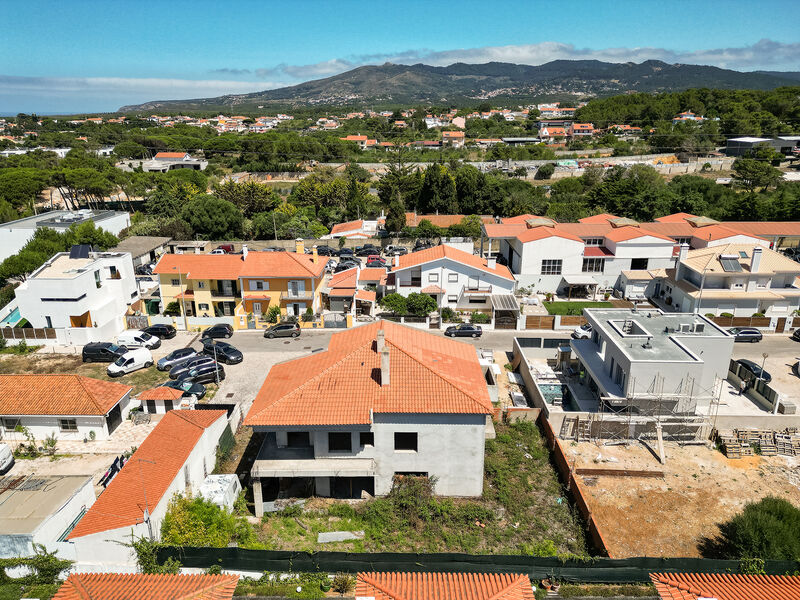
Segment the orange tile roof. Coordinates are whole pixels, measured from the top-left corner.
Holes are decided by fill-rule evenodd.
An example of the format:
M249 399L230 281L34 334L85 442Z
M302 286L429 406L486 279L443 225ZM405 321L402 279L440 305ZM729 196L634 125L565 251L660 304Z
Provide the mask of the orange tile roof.
M688 218L693 218L697 216L689 213L683 212L679 212L653 219L657 222L661 223L684 222Z
M354 267L349 269L335 273L331 277L328 284L330 288L339 287L355 288L358 275L358 267Z
M0 415L61 415L65 416L80 415L105 415L127 394L131 391L132 387L114 382L100 380L72 374L12 374L0 376Z
M502 224L525 224L528 220L539 217L537 215L527 214L515 216L514 217L502 218L501 221Z
M443 131L442 134L443 138L464 138L466 134L462 131Z
M466 215L460 214L453 215L433 214L424 215L411 212L405 212L406 221L406 225L410 227L415 227L423 220L427 220L436 227L447 227L451 225L460 224ZM480 216L482 223L493 223L494 219L490 216Z
M446 291L438 285L432 284L422 289L420 293L429 294L442 294Z
M174 410L165 414L112 481L70 533L68 540L109 530L132 526L142 522L145 505L151 511L156 507L176 477L182 477L181 469L206 429L227 413L223 410ZM145 504L145 488L147 501Z
M683 573L650 574L650 576L662 600L698 600L702 598L720 600L800 600L800 576L745 575L722 573L703 573L699 574Z
M178 275L179 269L181 274L191 280L206 279L217 279L230 280L242 277L301 277L320 277L327 261L319 260L315 264L311 255L299 254L292 252L260 252L250 251L244 260L243 255L225 254L218 255L206 254L164 254L154 269L154 274L171 274Z
M528 228L517 233L515 237L524 243L551 237L559 237L563 239L567 239L579 242L583 244L584 242L582 239L572 234L562 230L557 227L553 227L539 226L541 227Z
M359 283L366 282L373 283L377 282L381 283L385 283L386 277L386 270L382 268L364 268L359 272L358 281Z
M365 135L348 135L348 136L341 138L340 139L344 141L367 141L368 137Z
M534 600L534 595L529 577L523 574L443 573L406 572L384 573L358 573L355 593L356 597L372 597L376 600Z
M376 302L376 292L360 289L355 292L355 299L363 301Z
M333 226L330 233L333 234L361 229L363 226L363 220L349 221L351 222L338 223Z
M703 240L709 240L714 241L740 235L751 237L758 237L721 225L710 225L700 228L695 228L693 237Z
M369 424L373 413L444 413L490 414L491 403L477 356L473 346L402 325L382 320L332 335L327 350L273 366L256 397L244 423L249 426L340 425ZM381 357L375 348L378 330L384 331L386 347L390 349L390 384L380 385Z
M607 224L610 220L620 218L616 216L608 213L600 213L602 214L593 215L588 217L582 218L578 220L579 223L594 224Z
M159 152L155 155L154 159L173 158L184 158L187 154L183 152Z
M182 391L174 388L162 386L158 386L144 391L138 395L138 399L143 401L150 400L176 400L181 398L183 394Z
M156 598L160 600L231 600L239 579L239 575L175 574L160 574L84 573L72 573L53 596L53 600L150 600Z
M393 268L398 271L436 260L448 259L497 276L514 281L514 277L506 266L498 264L493 268L488 267L487 260L476 255L442 244L437 246L404 255L399 257L399 266Z
M624 226L622 227L615 228L605 233L604 237L607 239L617 243L631 240L647 236L653 237L674 243L673 239L667 236L645 229L639 227L629 226Z

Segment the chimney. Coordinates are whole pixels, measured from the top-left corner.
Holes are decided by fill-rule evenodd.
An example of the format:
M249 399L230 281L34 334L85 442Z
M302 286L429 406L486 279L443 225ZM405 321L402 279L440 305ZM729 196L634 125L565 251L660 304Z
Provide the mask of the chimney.
M496 257L487 257L487 267L490 269L495 269L496 267Z
M385 347L380 353L381 357L381 386L388 386L390 382L390 363L389 348Z
M679 246L679 251L677 259L678 263L685 261L688 255L689 245L684 243Z
M296 241L296 247L295 252L298 254L304 254L305 250L304 246L304 242L302 238L297 238Z
M755 273L759 271L760 263L762 255L762 249L759 245L753 248L750 269L751 273Z
M312 246L312 262L316 264L318 261L319 256L318 254L317 245L313 245L315 246Z
M399 268L400 266L400 255L401 254L397 253L394 258L394 266L395 268Z
M381 354L385 347L385 333L383 329L379 329L377 333L377 352Z
M247 245L242 244L242 260L245 261L247 257L248 253L248 249Z

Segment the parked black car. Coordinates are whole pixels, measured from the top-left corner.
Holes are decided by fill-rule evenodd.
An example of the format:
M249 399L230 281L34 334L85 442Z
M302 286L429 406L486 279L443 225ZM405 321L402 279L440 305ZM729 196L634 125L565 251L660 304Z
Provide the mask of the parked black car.
M445 335L451 337L471 337L476 338L482 336L482 328L479 326L466 323L447 327L445 331Z
M317 251L318 255L323 256L338 256L339 252L338 249L332 247L327 245L321 245L317 247Z
M218 362L226 364L240 364L243 360L243 356L242 352L226 342L216 342L210 339L205 339L203 342L203 353L214 358Z
M197 351L191 347L177 349L171 352L157 361L157 369L160 371L165 371L170 370L178 365L198 356Z
M114 362L129 349L125 346L120 346L112 343L104 342L86 344L83 348L82 353L82 361L86 363L93 362Z
M431 241L425 240L417 240L413 248L413 252L415 252L426 249L434 247L434 245Z
M215 362L213 358L206 355L201 355L190 359L175 366L170 370L169 375L170 379L179 379L187 372L192 369L202 365L211 364Z
M349 248L341 248L338 252L338 256L341 257L351 257L355 256L353 249Z
M165 324L157 324L144 328L142 331L156 337L163 339L170 339L174 338L177 332L176 328L174 326Z
M734 327L727 330L729 333L735 336L735 342L749 342L753 343L761 341L764 335L758 330L759 329Z
M383 268L391 271L391 266L384 261L372 260L366 263L365 268Z
M796 341L800 341L800 328L794 331L791 337L792 340Z
M295 323L280 323L265 329L264 338L289 337L299 337L301 330L299 324Z
M200 339L209 339L230 338L233 334L233 329L231 325L227 324L217 324L211 326L203 331Z
M761 366L752 361L745 359L737 359L736 362L743 366L752 373L758 378L763 380L767 383L771 382L771 374L763 370L762 370Z
M381 251L381 247L371 244L367 244L362 246L357 247L355 251L355 255L364 257L369 256L375 254L380 255Z
M361 264L354 261L348 260L343 260L334 268L333 272L336 273L346 270L358 267Z
M179 381L205 384L210 383L214 383L225 380L225 372L222 365L215 363L211 363L193 368L189 370L180 377Z
M193 381L179 380L171 380L161 384L161 387L166 387L179 390L183 392L183 396L186 397L193 395L199 400L205 396L206 392L205 386L199 383Z

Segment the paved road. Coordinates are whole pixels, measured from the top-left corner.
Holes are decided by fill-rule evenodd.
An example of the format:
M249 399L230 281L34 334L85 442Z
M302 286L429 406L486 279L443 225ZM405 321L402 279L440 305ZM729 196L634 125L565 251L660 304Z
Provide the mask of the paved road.
M762 342L754 343L738 343L734 345L733 359L746 358L760 365L763 360L764 368L772 377L771 386L784 398L794 400L800 407L800 380L792 371L792 365L800 359L800 342L793 341L787 334L772 334L764 336ZM765 360L763 353L768 355Z

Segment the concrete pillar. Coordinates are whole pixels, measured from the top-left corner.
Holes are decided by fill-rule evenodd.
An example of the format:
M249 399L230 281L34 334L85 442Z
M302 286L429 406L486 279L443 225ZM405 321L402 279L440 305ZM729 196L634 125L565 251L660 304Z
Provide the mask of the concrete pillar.
M315 477L315 495L322 497L329 497L331 494L331 486L330 477Z
M252 482L254 501L255 516L259 518L263 517L264 512L263 507L263 500L261 480L260 478L253 478Z

